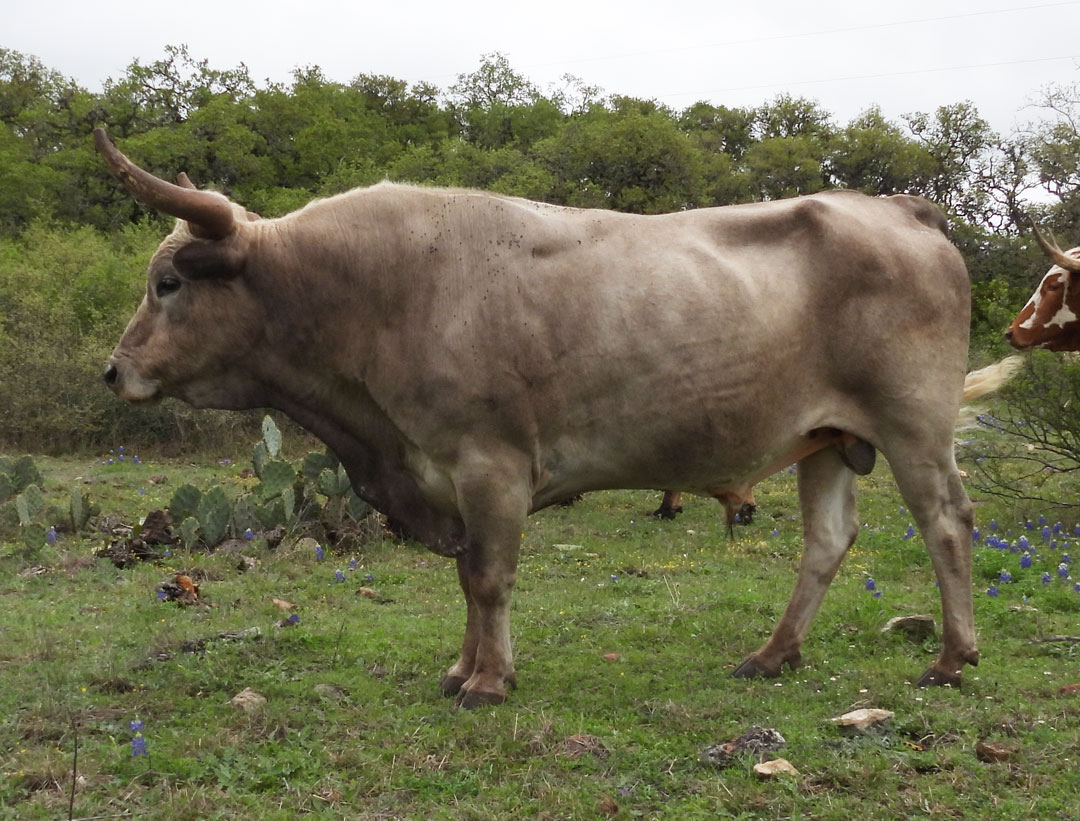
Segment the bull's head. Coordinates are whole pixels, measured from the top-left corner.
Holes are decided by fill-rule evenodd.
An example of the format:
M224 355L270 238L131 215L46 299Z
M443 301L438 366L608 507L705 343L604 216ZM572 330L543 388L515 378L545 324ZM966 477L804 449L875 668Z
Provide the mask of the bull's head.
M1045 275L1032 297L1014 320L1004 336L1015 348L1024 349L1042 347L1055 351L1080 351L1080 247L1063 252L1052 239L1048 239L1032 224L1037 241L1054 264Z
M112 172L139 201L179 219L174 230L162 243L149 265L146 295L110 359L103 378L119 397L134 403L152 402L164 396L175 396L200 407L248 407L256 402L251 381L242 365L244 353L257 343L257 302L246 276L255 227L246 211L219 193L196 190L183 173L178 186L160 179L133 164L113 145L101 128L94 131L95 144Z

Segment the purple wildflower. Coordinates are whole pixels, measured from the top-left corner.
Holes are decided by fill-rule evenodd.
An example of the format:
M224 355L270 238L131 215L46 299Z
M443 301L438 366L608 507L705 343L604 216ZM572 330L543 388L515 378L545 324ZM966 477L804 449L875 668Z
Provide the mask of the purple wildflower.
M872 577L868 577L865 583L865 589L868 591L872 591L876 590L876 582Z
M1047 585L1045 584L1050 584L1052 580L1052 575L1048 572L1044 572L1044 573L1041 579L1042 584Z
M244 539L249 540L253 540L255 535L252 529L250 527L244 531Z
M1020 560L1020 567L1023 569L1031 568L1033 561L1030 553L1025 552L1022 556Z
M315 559L320 562L324 560L325 556L324 548L320 545L316 545L315 550Z
M138 732L144 729L144 724L141 720L135 719L130 721L130 731L134 733L134 732Z
M1017 541L1017 547L1023 550L1028 550L1030 546L1029 541L1026 536L1021 536Z
M999 575L999 581L1003 583L1010 583L1013 579L1012 574L1008 571L1002 570Z
M132 757L137 757L141 755L149 756L146 739L140 734L136 734L131 740L130 744Z
M998 589L994 586L990 586L986 591L988 596L993 597L998 597L999 593Z
M1069 577L1069 567L1067 563L1061 562L1058 567L1057 574L1059 578L1065 579Z
M346 578L344 572L340 570L336 570L334 574L334 578L337 582L341 583L345 582Z

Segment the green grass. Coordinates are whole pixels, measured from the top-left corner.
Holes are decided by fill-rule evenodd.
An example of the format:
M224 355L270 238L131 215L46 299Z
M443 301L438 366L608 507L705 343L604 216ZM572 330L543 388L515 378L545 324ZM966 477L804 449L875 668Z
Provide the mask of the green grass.
M79 746L74 818L121 814L164 819L419 818L911 818L1073 818L1080 803L1080 696L1058 696L1058 687L1080 681L1077 644L1032 641L1057 634L1077 635L1080 597L1064 579L1041 584L1062 553L1043 548L1030 569L1019 568L1019 555L981 546L976 555L976 605L983 664L966 670L961 690L912 688L938 648L879 632L894 614L941 613L930 565L920 538L903 539L909 521L885 468L860 481L860 519L868 525L839 573L804 647L804 667L777 680L733 680L731 670L769 636L794 582L801 540L794 476L781 473L756 489L760 514L730 540L718 505L691 497L674 523L651 520L658 493L592 494L570 509L549 509L528 520L512 617L519 686L504 706L463 713L437 694L437 681L456 657L465 615L451 563L416 546L378 538L355 553L269 550L253 544L256 569L241 573L237 554L185 554L121 570L91 556L107 537L67 538L33 556L14 542L0 545L0 818L67 818L76 737ZM50 497L63 498L77 480L110 516L129 523L166 501L180 481L241 485L240 464L102 464L101 460L39 460ZM799 777L760 782L745 759L722 771L699 761L702 748L739 735L753 723L778 729L788 742L781 754L799 768ZM896 716L881 734L842 737L828 719L860 705L892 709ZM158 602L155 587L181 570L194 575L211 607ZM982 529L993 518L1019 536L1018 513L988 501L977 508ZM1009 743L1016 753L1003 763L979 762L974 748L981 739ZM228 702L247 686L267 697L266 707L249 715ZM208 641L203 652L185 652L186 644L255 626L260 637ZM282 628L273 596L296 603L300 624ZM149 756L132 756L130 721L141 719ZM1015 576L994 598L984 593L1004 568ZM391 602L379 603L354 592L369 586ZM591 736L583 756L566 739ZM882 595L876 599L864 586L871 575Z

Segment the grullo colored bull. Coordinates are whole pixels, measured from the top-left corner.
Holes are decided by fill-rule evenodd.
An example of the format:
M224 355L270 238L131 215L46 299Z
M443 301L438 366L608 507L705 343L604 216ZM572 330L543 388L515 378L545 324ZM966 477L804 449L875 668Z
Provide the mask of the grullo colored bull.
M1005 337L1013 346L1022 350L1041 347L1054 351L1080 351L1080 246L1063 252L1054 241L1048 239L1032 224L1037 241L1054 264L1044 276L1035 292L1006 331Z
M99 129L94 138L109 167L137 199L180 220L150 261L146 295L109 361L105 379L120 398L139 404L172 395L201 408L277 407L323 440L342 459L357 493L439 554L455 557L467 614L461 654L442 680L440 689L466 707L501 702L515 679L508 614L524 520L529 513L580 492L609 488L678 488L704 495L741 494L770 472L798 460L805 547L794 592L771 638L735 670L736 676L774 675L800 662L800 648L832 577L858 532L853 470L882 452L922 533L941 586L943 649L918 682L958 684L964 663L977 663L971 581L972 511L953 457L953 431L964 387L970 305L968 275L937 208L915 197L874 198L843 191L783 201L647 216L565 208L480 192L381 184L316 202L280 219L258 220L220 194L169 184L131 164Z

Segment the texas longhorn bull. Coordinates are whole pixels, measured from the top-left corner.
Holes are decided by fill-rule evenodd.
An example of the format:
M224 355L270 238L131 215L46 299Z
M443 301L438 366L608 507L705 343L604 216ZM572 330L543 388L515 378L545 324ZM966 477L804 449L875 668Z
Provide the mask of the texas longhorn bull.
M137 199L180 220L150 261L146 295L109 361L105 381L124 400L146 403L170 394L201 408L277 407L319 437L340 457L357 492L437 552L455 557L467 613L462 652L440 684L464 706L502 702L515 679L508 614L523 523L529 513L577 493L606 488L678 488L716 497L747 492L755 481L797 460L805 546L794 592L770 639L735 670L737 676L774 675L800 662L800 647L838 565L858 534L852 458L864 467L876 448L886 457L928 548L943 596L943 647L919 683L959 683L961 666L977 663L971 583L972 510L954 461L953 432L965 382L970 304L968 275L937 208L909 195L878 199L843 191L783 201L647 216L566 208L480 192L381 184L316 202L280 219L258 220L220 194L169 184L133 165L98 129L95 142L111 170Z

